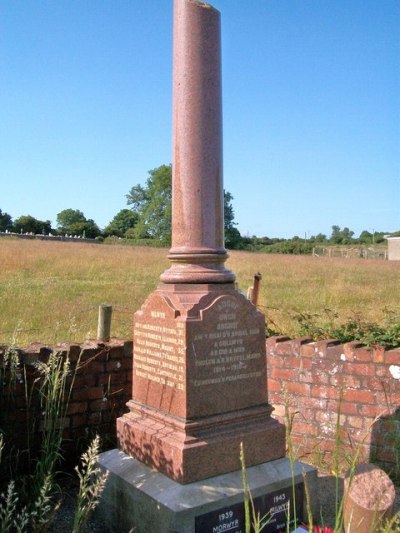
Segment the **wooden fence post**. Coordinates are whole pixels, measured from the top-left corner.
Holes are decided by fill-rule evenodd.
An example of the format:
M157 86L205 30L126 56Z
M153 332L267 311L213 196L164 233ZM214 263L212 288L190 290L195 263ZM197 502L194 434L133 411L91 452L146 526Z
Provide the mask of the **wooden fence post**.
M254 275L253 288L251 295L251 300L254 305L257 306L259 293L260 282L262 278L262 274L258 272Z
M98 323L97 336L97 340L103 342L108 342L110 339L111 325L112 309L112 305L102 304L99 306Z

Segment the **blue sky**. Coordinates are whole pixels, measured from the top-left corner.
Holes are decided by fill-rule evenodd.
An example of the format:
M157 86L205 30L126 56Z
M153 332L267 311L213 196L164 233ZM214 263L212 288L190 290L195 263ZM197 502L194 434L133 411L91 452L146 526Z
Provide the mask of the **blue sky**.
M224 138L224 185L233 195L236 220L242 234L276 237L330 233L332 225L346 226L356 232L400 230L400 2L396 0L215 0L211 3L222 12L222 27ZM28 214L43 220L50 219L55 226L57 212L67 208L80 209L103 228L126 203L125 196L133 185L146 181L148 170L171 161L172 71L172 0L0 0L0 208L15 217Z

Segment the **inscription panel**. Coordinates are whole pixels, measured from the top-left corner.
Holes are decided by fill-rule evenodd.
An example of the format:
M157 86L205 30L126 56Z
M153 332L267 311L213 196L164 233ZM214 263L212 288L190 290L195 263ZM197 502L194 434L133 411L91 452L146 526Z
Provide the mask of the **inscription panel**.
M193 411L199 416L239 409L266 402L265 330L263 317L242 295L235 296L221 296L202 312L200 321L188 322L188 386L196 401L193 406Z
M289 530L290 532L295 525L295 516L298 524L302 523L303 519L304 493L304 483L300 483L294 486L294 494L292 487L287 488L254 498L253 502L256 514L265 518L262 531L266 533L284 533ZM220 533L224 532L237 533L245 533L245 516L243 503L239 503L202 515L195 518L195 533Z
M170 387L184 390L184 368L185 360L184 356L185 352L184 347L184 324L178 321L175 328L161 325L165 318L157 317L158 324L145 323L141 321L136 321L134 330L135 348L135 358L134 371L136 376Z
M185 403L182 399L185 392L186 374L186 358L185 323L181 320L176 318L176 311L168 305L163 297L153 294L149 298L141 310L135 313L134 328L133 398L143 404L152 406L179 416L183 416Z

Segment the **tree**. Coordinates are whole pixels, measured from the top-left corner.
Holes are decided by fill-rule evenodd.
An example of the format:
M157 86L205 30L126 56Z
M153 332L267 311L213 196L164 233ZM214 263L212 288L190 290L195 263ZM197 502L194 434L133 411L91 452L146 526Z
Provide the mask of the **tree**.
M311 240L315 240L315 242L320 243L326 242L327 240L327 236L325 234L319 233L314 238L311 238Z
M0 210L0 231L11 231L13 228L12 218L9 214L5 212L3 213L1 209Z
M94 238L100 235L100 230L94 220L86 218L82 211L75 209L77 210L71 209L66 209L57 214L57 224L58 232L61 234L75 235L88 238Z
M49 220L43 221L37 219L30 215L22 215L14 221L14 230L18 233L48 234L52 232L51 223Z
M137 185L131 188L127 196L127 204L132 206L132 210L137 216L137 220L135 231L137 238L153 238L161 241L166 244L170 244L171 234L172 169L171 165L160 165L162 166L149 171L149 176L144 187Z
M138 214L129 209L126 208L119 211L108 225L103 231L104 236L109 236L114 235L118 237L125 237L128 230L130 230L134 228L138 220Z
M225 244L226 248L231 249L242 249L243 245L243 240L239 231L236 227L232 227L225 230Z
M332 235L331 233L330 241L334 243L335 244L349 244L352 242L354 233L353 231L346 227L341 230L339 226L333 224L332 229Z
M156 239L166 244L170 244L171 240L171 212L172 184L172 165L162 165L161 166L149 171L149 177L146 182L145 186L137 185L133 186L130 191L126 196L127 200L127 204L131 206L132 211L137 214L137 221L133 230L128 232L138 239L151 238ZM224 191L224 224L227 240L232 245L236 246L240 237L239 231L235 228L234 217L234 213L232 204L233 196L228 192Z
M70 208L64 210L57 214L57 227L59 232L63 234L71 234L73 233L70 228L74 225L79 223L86 222L86 219L82 211L77 209L75 210Z
M365 230L361 232L359 237L358 240L360 243L361 244L372 244L373 240L373 235L369 231Z
M232 194L228 191L224 191L224 222L225 244L227 248L232 249L242 249L242 239L241 235L239 231L236 227L236 223L234 221L234 212L232 203L233 199Z

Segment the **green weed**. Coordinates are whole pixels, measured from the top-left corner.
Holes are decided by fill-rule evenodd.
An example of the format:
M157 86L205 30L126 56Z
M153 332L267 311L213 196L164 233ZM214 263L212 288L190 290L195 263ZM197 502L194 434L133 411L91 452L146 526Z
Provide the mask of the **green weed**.
M345 319L341 317L339 312L325 309L323 313L314 313L302 312L294 313L293 317L298 324L298 333L302 336L309 336L315 340L320 340L329 338L338 340L342 343L353 341L358 341L368 347L381 346L392 348L400 347L400 315L391 310L384 309L384 318L381 324L371 321L366 320L361 313L355 313L352 317Z
M98 503L99 499L104 487L107 478L107 474L100 475L100 469L96 467L97 459L100 447L100 439L97 435L93 440L88 449L82 456L80 466L74 467L78 476L80 484L74 521L72 529L72 533L79 533L83 531L90 514L95 508Z

